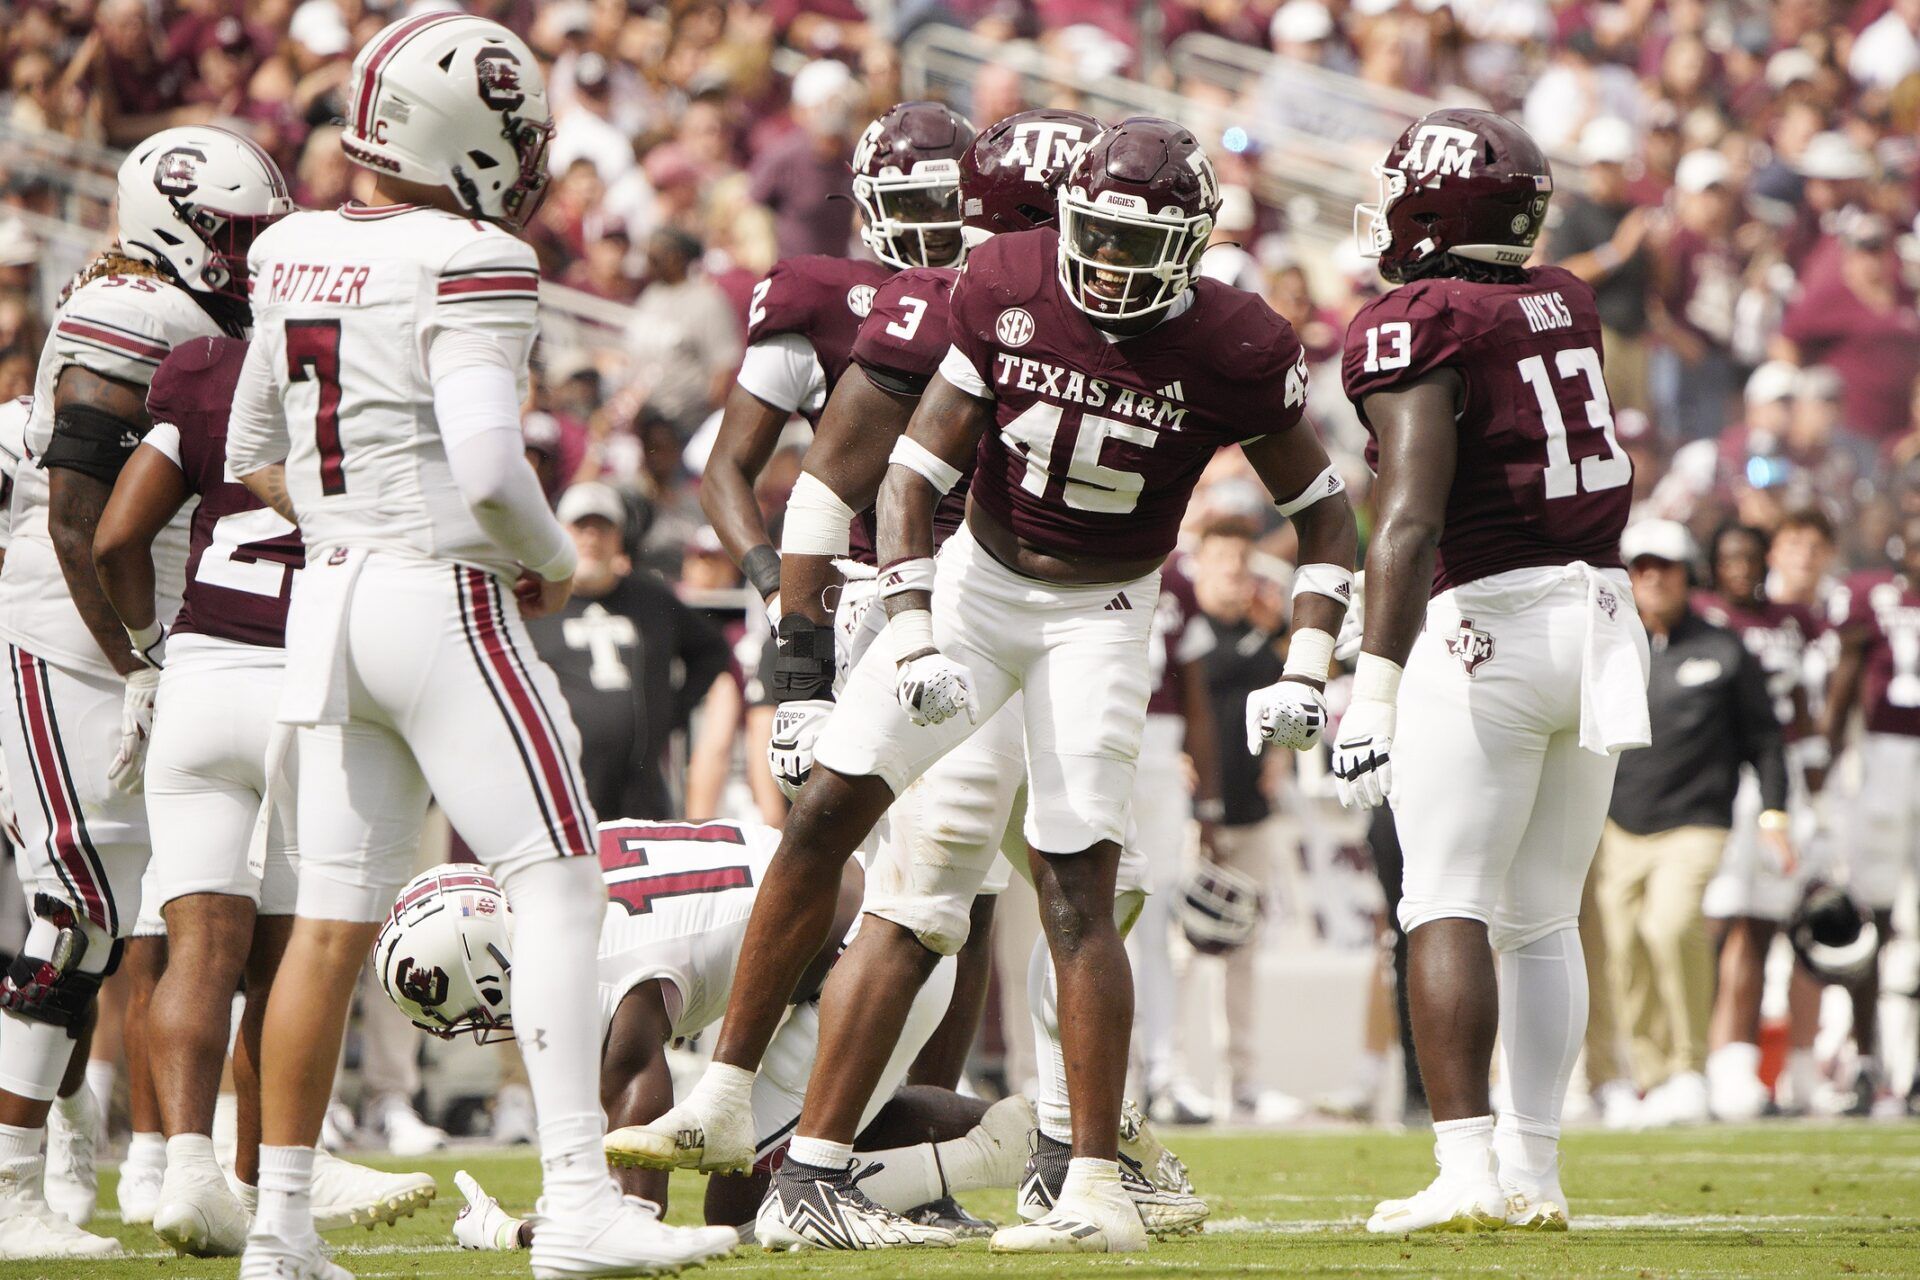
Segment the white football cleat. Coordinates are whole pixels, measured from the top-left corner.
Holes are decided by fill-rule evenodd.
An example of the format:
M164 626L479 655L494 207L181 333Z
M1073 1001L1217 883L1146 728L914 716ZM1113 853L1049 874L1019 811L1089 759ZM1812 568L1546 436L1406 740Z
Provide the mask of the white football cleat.
M1426 1188L1411 1198L1382 1201L1366 1223L1366 1231L1377 1234L1402 1234L1421 1231L1472 1232L1501 1229L1508 1223L1507 1196L1490 1170L1479 1177L1441 1174Z
M519 1230L523 1221L506 1213L495 1198L488 1194L465 1169L455 1173L455 1183L466 1202L455 1219L453 1235L463 1249L489 1251L519 1249Z
M1499 1179L1501 1188L1506 1194L1506 1224L1509 1228L1546 1232L1564 1232L1569 1230L1570 1218L1566 1197L1561 1188L1557 1166L1544 1178L1529 1177L1514 1170L1503 1170Z
M773 1178L755 1219L755 1236L763 1250L794 1252L815 1249L854 1251L928 1246L951 1247L958 1239L953 1231L916 1221L876 1204L861 1191L853 1169L828 1171L788 1159ZM882 1167L870 1164L861 1170L862 1175Z
M377 1225L391 1225L427 1206L437 1195L437 1186L431 1175L424 1173L387 1173L342 1160L323 1150L315 1151L311 1196L316 1230L323 1231L354 1225L371 1228Z
M445 1149L449 1141L447 1132L423 1120L404 1097L393 1095L383 1100L376 1112L378 1126L392 1155L404 1159L415 1158Z
M726 1109L704 1104L696 1090L689 1098L649 1123L610 1130L603 1144L609 1165L666 1170L695 1169L705 1173L747 1173L754 1163L756 1144L749 1108Z
M48 1206L41 1193L44 1163L39 1157L0 1166L0 1259L93 1258L121 1257L124 1251L117 1240L88 1233Z
M989 1251L1019 1253L1115 1253L1143 1251L1148 1245L1148 1232L1134 1203L1124 1194L1093 1195L1078 1187L1063 1193L1050 1210L1041 1217L996 1231L990 1242Z
M1181 1160L1162 1143L1152 1129L1146 1116L1132 1100L1126 1100L1122 1107L1120 1125L1120 1151L1137 1166L1151 1184L1164 1191L1192 1194L1193 1186L1187 1168Z
M1711 1117L1708 1086L1704 1075L1696 1072L1684 1072L1673 1075L1649 1092L1642 1102L1636 1118L1640 1128L1659 1128L1706 1123Z
M86 1226L97 1207L97 1172L95 1160L100 1126L91 1091L83 1087L70 1098L57 1098L47 1114L45 1193L47 1204L76 1226Z
M660 1223L656 1205L629 1196L616 1201L609 1212L572 1217L555 1217L537 1211L534 1242L530 1251L531 1271L536 1280L571 1280L576 1277L672 1274L733 1252L740 1238L732 1227L675 1228Z
M1603 1127L1613 1131L1627 1131L1638 1127L1641 1098L1631 1083L1623 1079L1618 1079L1602 1084L1595 1092L1595 1101Z
M250 1225L250 1213L230 1189L223 1174L215 1162L200 1166L170 1162L152 1219L154 1234L180 1254L201 1257L239 1256L244 1250Z
M350 1272L331 1261L318 1235L309 1235L304 1241L260 1240L251 1238L238 1272L239 1280L354 1280Z
M1121 1188L1133 1205L1145 1230L1153 1235L1182 1234L1199 1230L1211 1210L1204 1200L1190 1192L1166 1188L1155 1184L1123 1149L1119 1160ZM1032 1149L1019 1185L1016 1204L1019 1215L1025 1221L1036 1222L1050 1214L1065 1195L1072 1157L1070 1146L1036 1130L1030 1136Z
M115 1194L121 1220L125 1224L134 1225L151 1224L158 1203L165 1172L164 1163L158 1166L128 1161L122 1163Z
M531 1144L537 1142L537 1124L531 1089L524 1085L508 1085L501 1088L496 1097L491 1120L491 1139L499 1145L518 1145Z

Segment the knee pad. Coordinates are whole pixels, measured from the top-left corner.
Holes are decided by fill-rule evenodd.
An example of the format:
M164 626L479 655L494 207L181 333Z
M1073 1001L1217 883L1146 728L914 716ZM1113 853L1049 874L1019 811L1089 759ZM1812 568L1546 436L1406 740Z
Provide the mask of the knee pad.
M32 906L34 921L27 940L0 984L0 1007L23 1018L63 1028L76 1037L95 1001L103 979L117 967L121 944L87 922L71 905L46 893L36 893Z

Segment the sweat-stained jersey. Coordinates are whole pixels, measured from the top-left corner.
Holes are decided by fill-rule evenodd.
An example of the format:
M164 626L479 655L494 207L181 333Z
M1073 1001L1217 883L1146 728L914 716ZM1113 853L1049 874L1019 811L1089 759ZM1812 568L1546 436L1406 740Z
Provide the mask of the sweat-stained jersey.
M1048 228L998 235L974 249L952 292L951 353L941 369L951 383L997 402L997 428L982 437L972 491L974 504L1027 542L1050 554L1140 560L1170 553L1195 483L1217 448L1292 429L1300 420L1307 393L1306 357L1290 325L1258 297L1205 278L1195 283L1186 305L1143 334L1112 342L1069 300L1058 279L1058 232Z
M227 474L225 448L229 413L248 343L231 338L200 338L177 347L162 364L149 389L148 408L155 425L143 442L165 454L181 470L189 490L200 499L192 517L184 599L173 629L174 635L199 634L231 642L274 649L284 648L287 611L295 574L305 563L298 529Z
M850 364L855 338L874 301L876 290L891 277L894 269L876 262L808 254L779 262L752 290L749 301L747 342L750 350L741 385L779 410L802 415L816 423L833 389ZM762 381L755 378L753 347L788 336L810 348L814 364L800 377Z
M1903 576L1884 570L1855 574L1835 597L1832 608L1839 629L1865 628L1868 638L1860 697L1866 729L1870 732L1920 737L1920 591Z
M1560 267L1530 269L1519 284L1493 284L1434 278L1397 287L1360 310L1348 328L1342 371L1345 391L1365 422L1365 399L1449 368L1465 388L1457 418L1457 460L1431 587L1437 592L1507 570L1582 562L1598 567L1619 567L1618 546L1631 502L1632 463L1617 441L1603 371L1600 322L1591 287ZM1377 444L1369 440L1368 461L1377 462Z
M71 600L48 528L49 477L39 462L54 434L55 395L62 374L72 366L145 388L170 350L196 337L220 336L221 328L184 289L151 276L101 276L80 287L57 309L37 370L32 412L26 427L25 456L17 471L11 507L11 542L0 578L0 638L57 666L110 678L115 675ZM157 618L169 624L178 610L188 550L189 506L153 542Z
M1795 720L1793 691L1804 687L1807 651L1822 629L1810 607L1772 602L1732 601L1705 592L1696 594L1692 605L1707 621L1734 632L1755 657L1765 675L1784 740L1792 741L1801 736L1802 728Z
M669 1005L675 1037L690 1037L720 1019L725 1011L740 950L757 891L779 842L779 831L762 825L736 822L656 823L621 820L602 821L598 827L599 857L608 895L597 956L603 1018L610 1019L624 995L643 980L665 978L678 992L679 1008Z
M257 410L242 393L229 427L228 454L236 475L284 460L288 489L310 552L317 559L337 547L362 547L396 555L472 566L512 578L519 565L482 530L454 483L434 410L427 352L440 330L481 333L501 346L523 396L537 324L538 272L532 248L496 226L421 206L348 206L338 210L294 213L260 234L249 255L256 334L250 360L264 360L274 388L274 408Z

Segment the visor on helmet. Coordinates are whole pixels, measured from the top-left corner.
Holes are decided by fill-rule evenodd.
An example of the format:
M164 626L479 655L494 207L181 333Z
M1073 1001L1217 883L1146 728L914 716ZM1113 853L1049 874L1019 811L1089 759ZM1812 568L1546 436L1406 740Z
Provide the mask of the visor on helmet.
M865 219L862 238L879 258L895 267L956 266L964 257L967 242L963 239L958 164L949 160L916 163L913 173L873 177L861 175L854 179L854 194Z
M1192 281L1193 264L1212 229L1212 219L1204 214L1191 218L1166 218L1096 205L1063 189L1060 196L1061 279L1071 298L1082 310L1102 319L1127 319L1151 314L1173 303Z

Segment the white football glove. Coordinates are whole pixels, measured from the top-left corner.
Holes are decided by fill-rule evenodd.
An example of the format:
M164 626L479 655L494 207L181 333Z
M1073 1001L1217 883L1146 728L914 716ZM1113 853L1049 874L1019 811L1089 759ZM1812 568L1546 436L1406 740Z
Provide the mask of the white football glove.
M1248 695L1245 710L1247 745L1250 754L1258 755L1267 742L1295 751L1309 750L1318 744L1328 719L1327 707L1320 691L1299 680L1283 679Z
M155 697L161 672L153 667L142 667L126 676L120 741L108 774L109 782L125 795L139 794L143 789L144 764L150 740L153 722Z
M1334 659L1350 667L1360 651L1364 636L1364 589L1365 571L1361 570L1355 574L1352 586L1352 595L1345 612L1333 652Z
M519 1229L523 1220L508 1215L495 1199L465 1170L457 1170L454 1183L467 1203L457 1215L454 1225L454 1235L461 1248L471 1250L514 1250L519 1248Z
M977 722L978 703L968 672L964 666L936 650L899 662L895 695L915 725L939 725L964 711L970 722Z
M1373 699L1359 699L1351 704L1343 717L1332 754L1331 770L1336 780L1336 790L1343 807L1369 809L1384 801L1390 792L1392 779L1390 755L1396 722L1396 710L1393 704Z
M836 705L832 701L822 699L787 702L777 705L768 747L768 760L774 779L788 800L794 800L809 776L814 762L814 743Z

